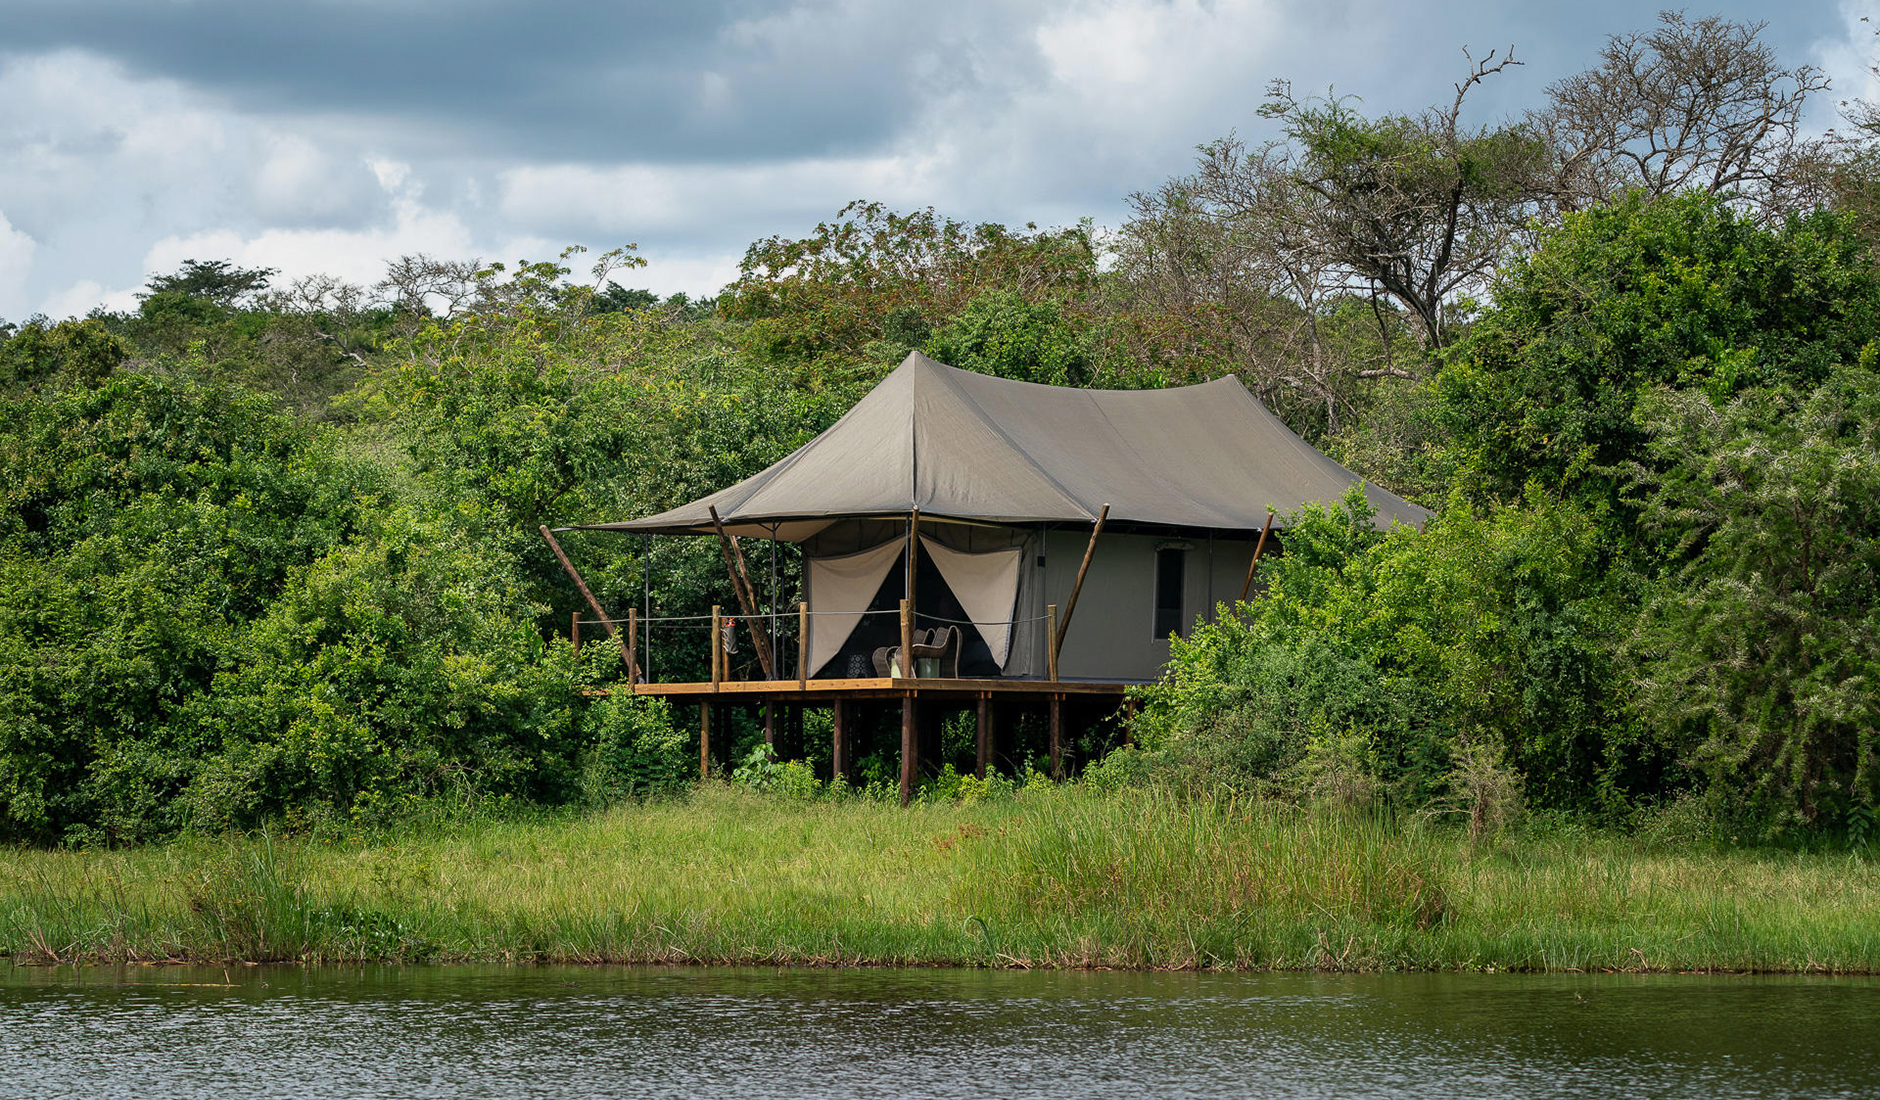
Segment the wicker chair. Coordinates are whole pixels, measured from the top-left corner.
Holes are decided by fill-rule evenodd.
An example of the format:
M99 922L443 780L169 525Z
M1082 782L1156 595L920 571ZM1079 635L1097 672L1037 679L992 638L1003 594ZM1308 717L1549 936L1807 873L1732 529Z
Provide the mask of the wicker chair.
M912 631L911 639L913 663L925 659L936 659L940 662L938 676L945 678L957 678L961 636L958 628L943 626L927 631ZM891 676L900 654L900 646L884 646L874 650L873 661L877 675L884 678ZM918 664L907 662L907 671L918 670Z

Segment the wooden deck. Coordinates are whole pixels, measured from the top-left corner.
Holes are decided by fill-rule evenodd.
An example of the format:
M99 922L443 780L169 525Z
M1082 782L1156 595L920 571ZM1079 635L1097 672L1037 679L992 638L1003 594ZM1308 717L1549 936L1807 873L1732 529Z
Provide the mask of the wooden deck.
M896 699L910 697L973 699L983 695L1027 698L1042 702L1055 695L1111 696L1120 700L1131 685L1122 682L941 678L869 678L861 679L834 679L656 683L638 684L633 687L634 694L660 696L717 696L727 701L774 701L811 704L853 699Z

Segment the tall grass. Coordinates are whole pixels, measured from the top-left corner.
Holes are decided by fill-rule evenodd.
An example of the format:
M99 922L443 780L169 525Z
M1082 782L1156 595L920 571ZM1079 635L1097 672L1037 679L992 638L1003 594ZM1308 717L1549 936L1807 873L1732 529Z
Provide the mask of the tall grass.
M1472 843L1464 833L1258 801L1196 800L1153 791L1031 790L999 801L899 808L867 801L796 802L713 786L687 796L572 819L475 823L341 844L266 836L195 840L126 851L0 852L0 949L18 961L168 959L206 961L468 960L1038 966L1821 971L1880 971L1880 870L1864 856L1657 848L1621 836L1575 835Z

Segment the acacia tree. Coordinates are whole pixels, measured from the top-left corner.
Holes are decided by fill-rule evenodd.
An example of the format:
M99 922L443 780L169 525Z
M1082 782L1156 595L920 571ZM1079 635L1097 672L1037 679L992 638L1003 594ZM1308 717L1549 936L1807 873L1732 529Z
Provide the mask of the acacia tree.
M1466 126L1462 116L1470 91L1517 61L1493 52L1456 84L1452 102L1417 114L1366 118L1348 98L1297 98L1285 82L1272 84L1262 115L1280 121L1284 138L1254 147L1233 136L1203 146L1195 174L1134 200L1137 216L1123 234L1134 260L1124 270L1155 271L1179 305L1201 300L1236 317L1224 342L1243 351L1252 344L1270 348L1275 324L1286 312L1267 309L1268 301L1286 302L1304 312L1293 345L1299 370L1289 375L1322 390L1328 373L1323 340L1311 321L1328 301L1352 295L1373 299L1383 348L1391 345L1384 307L1399 313L1420 348L1430 352L1445 345L1456 300L1482 286L1533 210L1535 175L1545 150L1521 125ZM1389 362L1364 369L1408 374L1399 364Z
M1496 53L1472 65L1449 105L1412 116L1363 117L1344 98L1296 99L1286 84L1275 84L1261 114L1281 120L1286 140L1251 158L1229 141L1204 149L1200 174L1226 208L1254 210L1275 185L1289 199L1284 215L1298 222L1297 246L1312 253L1327 275L1354 289L1381 293L1402 308L1420 344L1428 351L1443 347L1456 298L1481 288L1532 211L1533 179L1544 149L1518 125L1463 126L1462 114L1469 92L1489 77L1517 64L1511 53L1497 60Z
M1609 37L1598 66L1549 86L1550 105L1529 114L1528 123L1552 148L1550 199L1562 212L1608 202L1623 191L1637 189L1651 197L1689 190L1736 194L1757 207L1783 214L1795 204L1790 192L1807 181L1806 167L1822 150L1799 129L1807 97L1828 87L1827 77L1811 66L1785 68L1760 36L1766 23L1739 23L1712 16L1694 20L1667 10L1655 29Z

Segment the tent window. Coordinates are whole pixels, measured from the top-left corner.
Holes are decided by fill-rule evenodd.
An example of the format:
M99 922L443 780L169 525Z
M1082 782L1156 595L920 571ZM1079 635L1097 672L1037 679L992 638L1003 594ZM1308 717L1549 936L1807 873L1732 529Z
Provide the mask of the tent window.
M1183 615L1185 571L1185 550L1178 548L1161 548L1156 551L1156 573L1153 636L1158 641L1180 633Z

